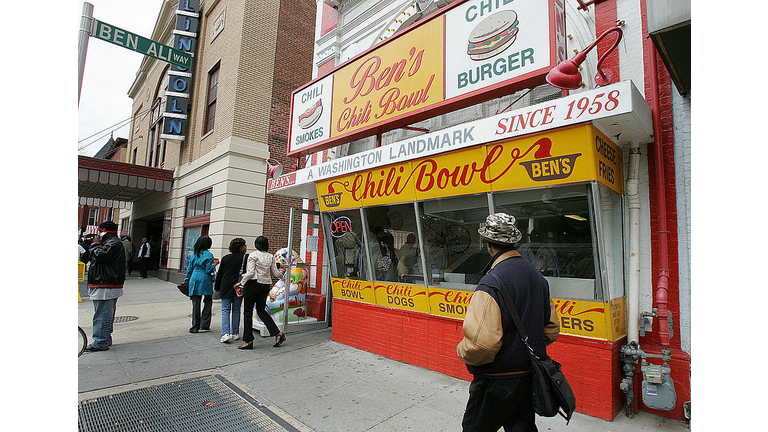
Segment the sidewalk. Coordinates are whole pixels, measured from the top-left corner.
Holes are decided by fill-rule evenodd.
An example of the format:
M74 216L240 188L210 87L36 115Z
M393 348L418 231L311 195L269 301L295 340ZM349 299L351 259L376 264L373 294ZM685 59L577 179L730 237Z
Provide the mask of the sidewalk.
M131 275L125 285L125 295L118 300L112 347L108 351L85 354L78 359L78 400L82 401L192 378L218 375L238 388L297 430L309 432L364 431L460 431L463 412L468 396L468 382L386 358L331 341L331 328L288 334L288 341L281 348L272 348L273 338L257 338L251 351L237 350L242 341L220 344L220 301L214 301L212 331L208 333L190 334L191 304L172 284L155 278L141 279ZM576 413L568 427L561 417L537 419L539 431L689 431L687 424L641 412L631 420L621 413L612 423ZM93 308L82 283L79 289L83 300L79 305L78 322L90 337Z

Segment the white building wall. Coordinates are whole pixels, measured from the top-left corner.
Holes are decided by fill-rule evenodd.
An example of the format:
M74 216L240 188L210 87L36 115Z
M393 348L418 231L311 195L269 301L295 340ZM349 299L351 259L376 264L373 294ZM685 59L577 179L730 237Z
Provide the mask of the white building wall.
M678 226L678 261L679 265L680 327L681 348L690 353L691 349L691 236L691 154L691 95L681 96L673 85L672 94L674 129L674 138L676 190Z

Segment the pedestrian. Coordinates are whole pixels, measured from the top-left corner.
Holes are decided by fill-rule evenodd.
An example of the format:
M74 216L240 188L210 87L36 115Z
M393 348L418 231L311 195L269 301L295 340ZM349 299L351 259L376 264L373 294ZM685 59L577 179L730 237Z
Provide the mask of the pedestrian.
M253 318L254 304L258 316L270 332L270 336L276 337L276 343L272 346L279 347L286 341L286 337L279 329L266 308L266 300L272 284L272 277L281 278L285 271L278 270L274 256L268 253L269 245L267 237L258 236L254 243L256 250L248 255L246 271L237 287L242 287L244 299L243 312L244 323L243 344L237 349L252 349L254 337L253 332Z
M230 341L239 339L240 312L243 299L242 294L238 295L235 289L235 285L239 283L240 277L245 271L247 255L245 253L247 248L245 239L240 238L235 238L230 241L229 250L230 253L222 257L215 281L215 290L219 295L221 302L222 317L221 336L220 342L225 343Z
M125 236L122 241L125 250L126 260L126 268L129 276L132 272L132 260L135 253L135 248L131 241L131 236Z
M99 238L92 242L89 249L90 265L88 273L88 293L94 307L92 343L86 347L86 352L107 351L112 344L112 335L117 299L122 296L125 276L125 252L117 234L117 225L111 221L105 221L98 226Z
M210 331L212 306L213 284L216 273L216 265L218 265L218 259L215 259L209 249L212 245L212 241L210 237L206 235L202 235L197 240L193 249L193 253L188 260L186 272L185 282L189 284L189 295L192 302L192 326L189 330L190 333L206 332Z
M142 238L142 243L140 247L138 256L139 262L140 277L143 279L147 279L147 267L150 254L150 246L146 238Z
M469 397L462 422L463 432L497 432L502 425L505 431L537 431L532 401L530 356L508 314L501 288L492 275L486 273L480 280L467 309L463 325L464 338L457 347L457 353L473 376L469 389ZM548 281L515 249L522 236L515 224L515 217L503 213L488 215L484 228L477 230L487 244L487 250L492 257L484 272L492 271L501 279L506 287L528 335L528 343L539 358L546 358L546 346L554 341L559 333L559 321L550 295Z

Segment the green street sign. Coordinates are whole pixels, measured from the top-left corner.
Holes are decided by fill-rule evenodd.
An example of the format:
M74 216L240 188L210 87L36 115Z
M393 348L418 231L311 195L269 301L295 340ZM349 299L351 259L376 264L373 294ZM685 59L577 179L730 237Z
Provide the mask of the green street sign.
M162 60L183 68L187 68L191 66L192 56L188 53L154 41L119 28L94 19L95 23L95 29L91 36L123 47L157 59Z

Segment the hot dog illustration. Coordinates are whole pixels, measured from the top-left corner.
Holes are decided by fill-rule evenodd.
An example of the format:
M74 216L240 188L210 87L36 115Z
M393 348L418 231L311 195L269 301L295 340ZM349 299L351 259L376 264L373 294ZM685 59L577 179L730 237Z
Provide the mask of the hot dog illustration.
M298 117L298 125L303 129L307 129L313 126L319 119L321 115L323 110L322 103L322 99L319 99L316 104L307 109L307 110Z

